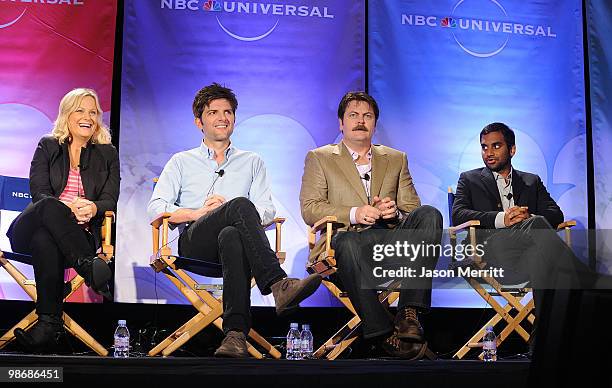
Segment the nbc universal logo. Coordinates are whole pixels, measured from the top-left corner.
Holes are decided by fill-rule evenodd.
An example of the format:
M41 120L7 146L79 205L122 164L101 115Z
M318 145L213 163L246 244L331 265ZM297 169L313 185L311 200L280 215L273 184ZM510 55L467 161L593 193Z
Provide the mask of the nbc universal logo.
M198 0L160 0L160 9L175 10L202 11L209 13L214 14L218 25L225 33L235 39L243 41L255 41L260 40L270 35L277 27L282 17L296 17L309 18L332 19L335 17L327 7L310 6L279 3L273 3L238 1ZM271 27L264 32L260 34L252 36L246 36L231 31L227 26L223 24L221 14L239 14L252 17L265 17L269 18Z
M448 31L462 50L475 57L486 58L499 54L507 45L511 37L529 37L541 39L554 39L558 37L551 26L520 22L510 20L508 13L499 0L459 0L452 9L451 14L442 17L430 15L401 13L401 24L414 27L437 28Z
M0 0L0 29L6 28L11 26L18 22L26 13L28 6L33 4L39 6L49 5L52 6L83 6L85 1L86 0Z

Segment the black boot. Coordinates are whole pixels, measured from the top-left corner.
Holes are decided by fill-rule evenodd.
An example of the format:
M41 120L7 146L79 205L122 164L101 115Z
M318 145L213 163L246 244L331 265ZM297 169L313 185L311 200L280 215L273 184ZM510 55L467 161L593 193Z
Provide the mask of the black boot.
M110 299L112 299L108 283L112 276L111 270L106 262L97 256L87 257L77 259L74 268L78 274L84 278L86 285L90 287L93 291Z
M60 349L65 336L65 333L61 316L53 314L40 314L36 323L27 331L20 328L14 330L15 338L20 345L27 351L31 353L52 353L56 352Z

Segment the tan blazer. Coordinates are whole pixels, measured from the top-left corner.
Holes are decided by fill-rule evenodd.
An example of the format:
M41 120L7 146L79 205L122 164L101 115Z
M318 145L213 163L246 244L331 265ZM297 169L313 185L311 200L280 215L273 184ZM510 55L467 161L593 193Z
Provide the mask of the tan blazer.
M350 208L367 205L367 195L354 162L346 146L342 143L323 146L308 152L306 157L300 195L300 203L302 216L306 223L311 226L325 216L334 215L342 225L336 230L359 230L363 227L358 225L350 226ZM406 213L420 206L420 201L408 169L406 153L381 145L372 145L371 197L377 196L381 198L388 197L395 201L399 210ZM309 261L315 260L324 250L324 239L319 239L314 249L310 252Z

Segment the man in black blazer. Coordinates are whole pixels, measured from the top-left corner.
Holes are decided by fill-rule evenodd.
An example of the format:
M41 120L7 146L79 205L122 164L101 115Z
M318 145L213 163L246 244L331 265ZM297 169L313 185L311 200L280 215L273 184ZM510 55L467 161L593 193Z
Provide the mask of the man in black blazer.
M533 289L537 317L541 305L542 289L563 288L587 288L594 277L589 268L577 259L571 250L557 235L556 228L563 220L563 213L547 191L538 175L515 170L510 162L516 152L515 133L504 123L491 123L480 132L481 152L485 167L464 172L460 176L452 209L452 221L455 226L471 220L480 220L481 226L477 234L478 242L485 245L483 259L489 267L504 269L503 278L497 279L503 284L515 284L529 280Z

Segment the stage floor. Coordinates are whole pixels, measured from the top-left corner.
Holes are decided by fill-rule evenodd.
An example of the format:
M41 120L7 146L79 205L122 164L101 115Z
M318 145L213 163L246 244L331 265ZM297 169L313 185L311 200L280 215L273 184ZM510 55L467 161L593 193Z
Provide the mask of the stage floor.
M394 359L349 359L332 361L322 360L291 361L287 360L223 359L203 357L132 357L125 359L115 359L111 357L77 356L40 356L6 352L0 354L0 367L63 367L63 382L89 384L117 382L134 383L147 387L172 387L168 384L180 382L190 382L196 384L232 383L232 385L243 385L275 387L285 386L300 387L321 387L330 386L341 387L349 385L380 388L400 385L414 387L511 387L515 388L527 386L530 362L526 360L508 360L486 363L479 361L438 360L405 361Z

